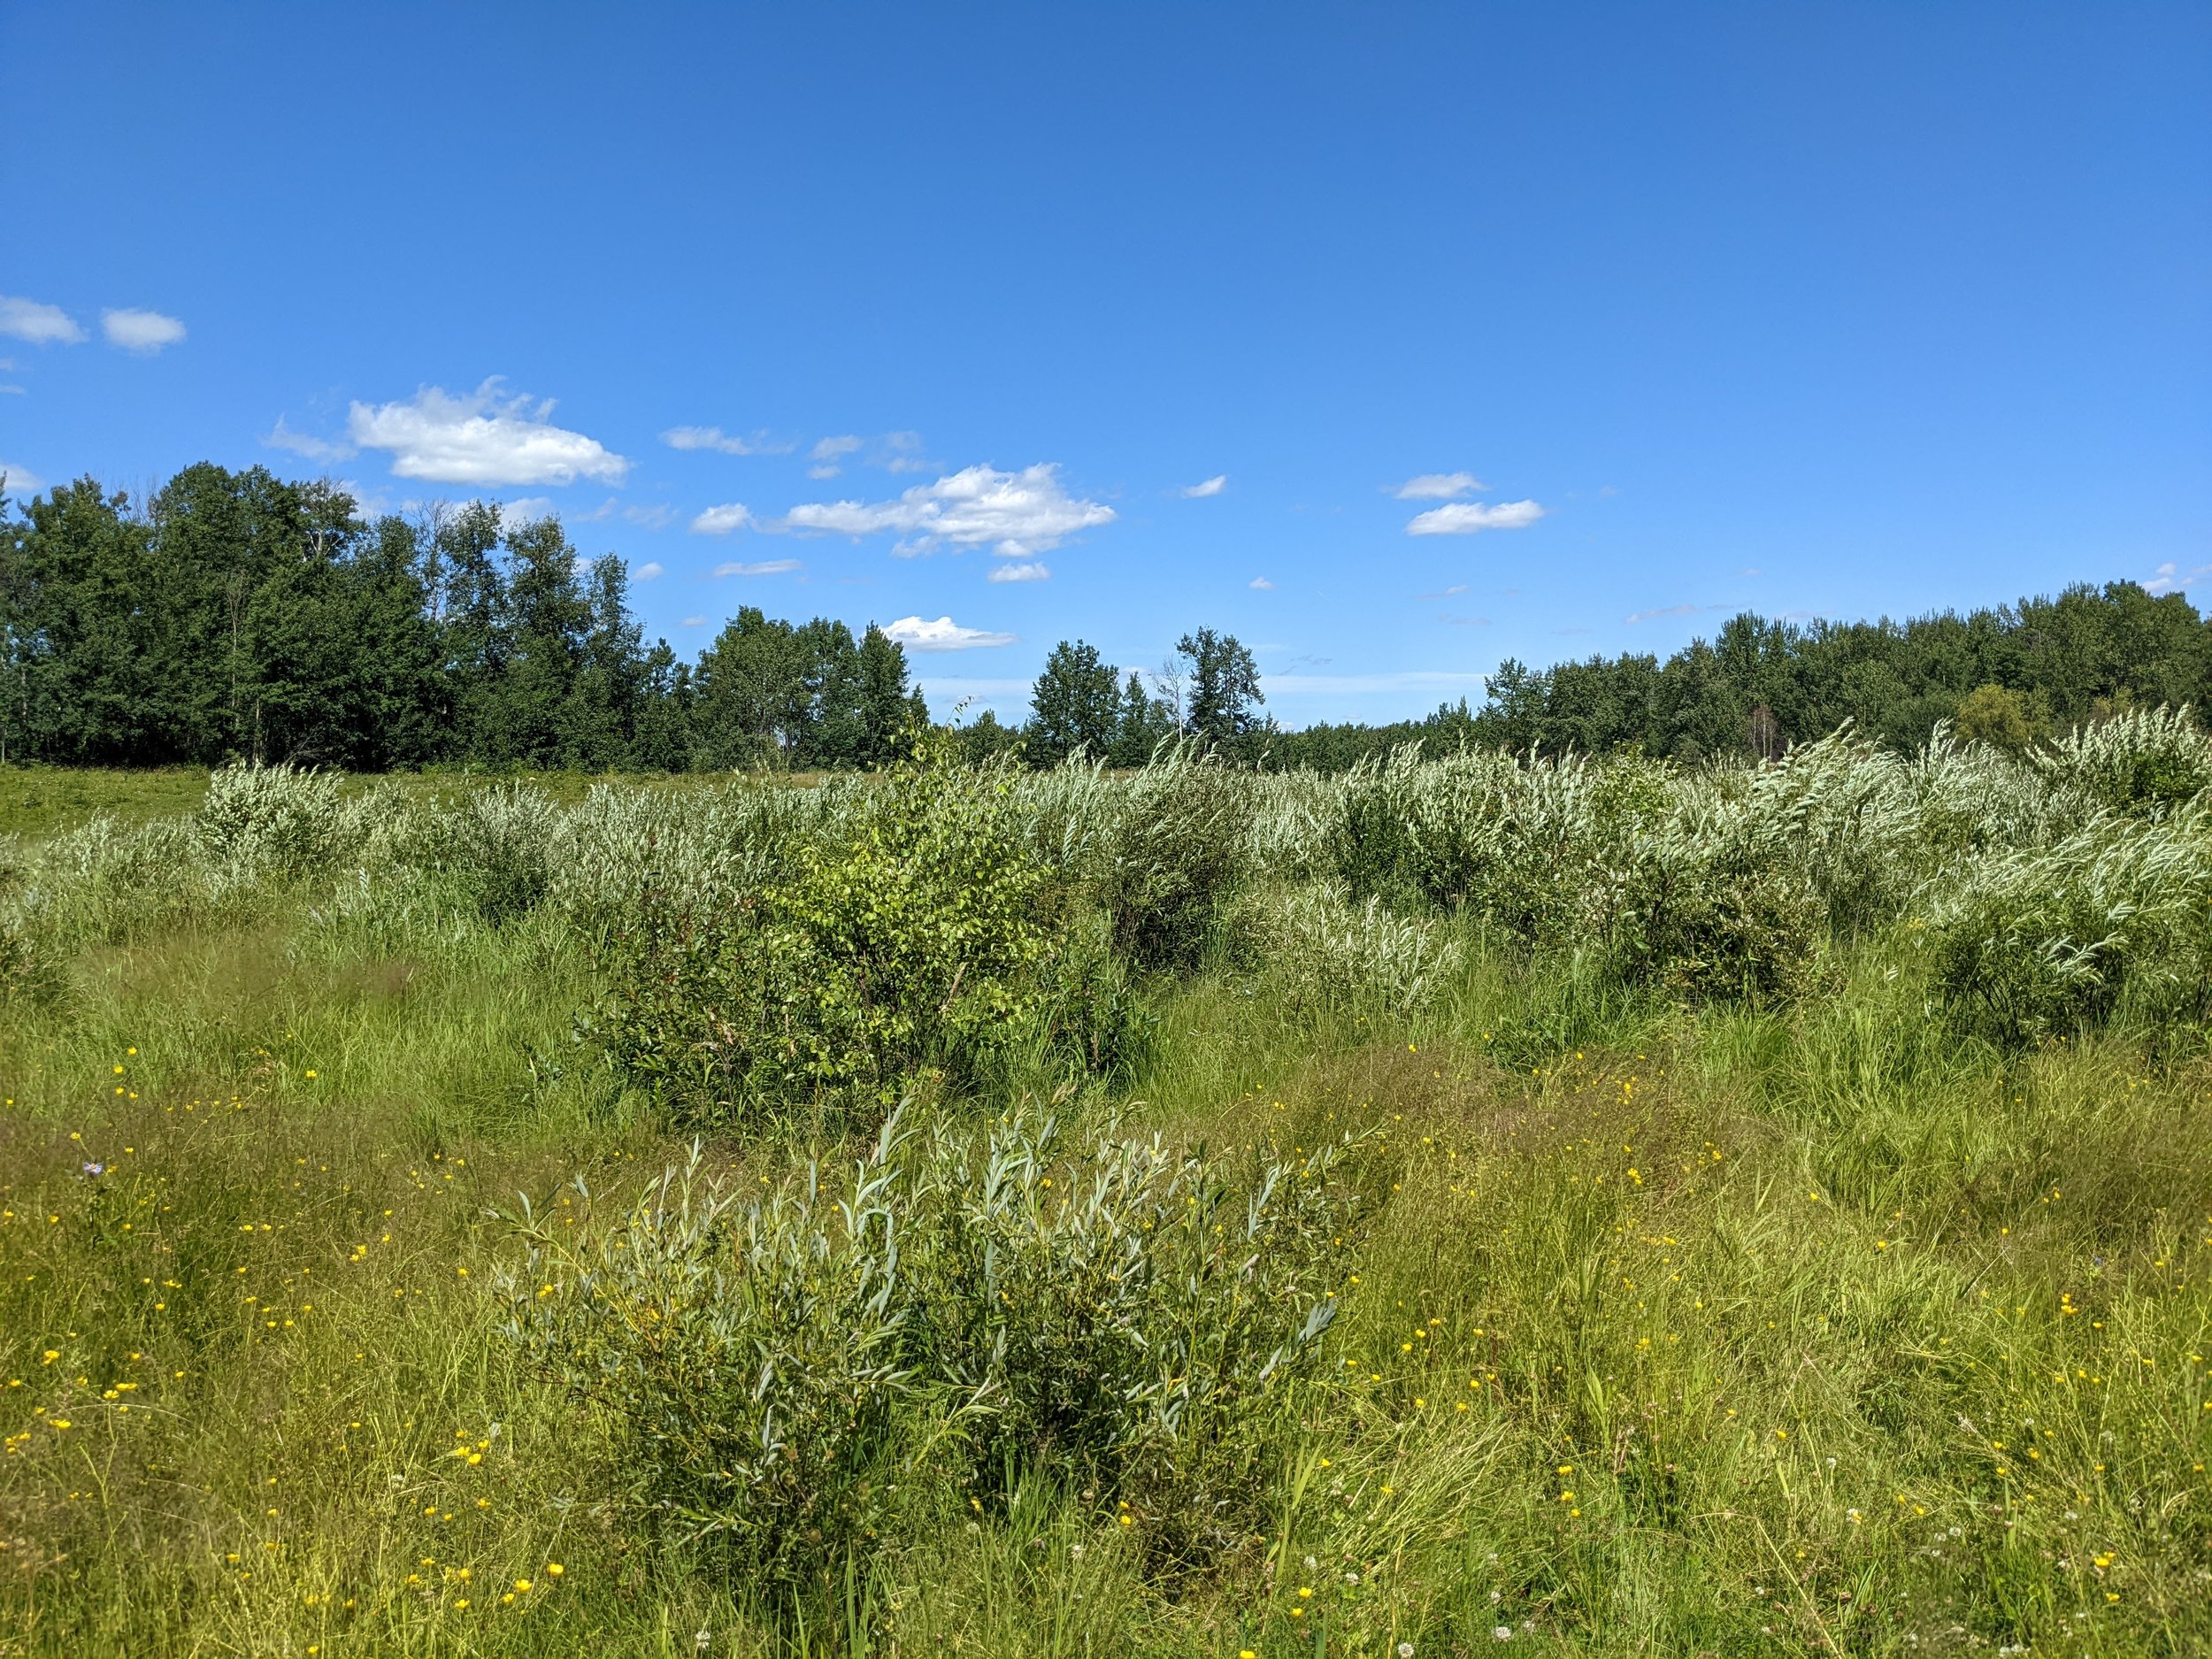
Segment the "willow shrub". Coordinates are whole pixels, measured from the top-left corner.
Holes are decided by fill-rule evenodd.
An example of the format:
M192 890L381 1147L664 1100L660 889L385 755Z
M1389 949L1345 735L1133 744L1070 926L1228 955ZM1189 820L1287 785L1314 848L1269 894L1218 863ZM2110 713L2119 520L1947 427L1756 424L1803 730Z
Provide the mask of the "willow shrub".
M1353 1202L1333 1177L1336 1152L1264 1166L1238 1183L1215 1161L1093 1127L1073 1133L1049 1110L1010 1113L979 1146L948 1127L926 1135L887 1118L869 1155L841 1177L810 1164L801 1179L764 1196L703 1178L697 1154L611 1227L557 1228L526 1212L528 1259L508 1280L512 1333L536 1366L616 1436L618 1500L733 1573L798 1590L826 1588L849 1554L884 1537L918 1490L955 1483L997 1497L1040 1462L1087 1481L1090 1500L1105 1509L1141 1507L1179 1558L1244 1540L1261 1517L1279 1393L1310 1368L1334 1304L1322 1278Z

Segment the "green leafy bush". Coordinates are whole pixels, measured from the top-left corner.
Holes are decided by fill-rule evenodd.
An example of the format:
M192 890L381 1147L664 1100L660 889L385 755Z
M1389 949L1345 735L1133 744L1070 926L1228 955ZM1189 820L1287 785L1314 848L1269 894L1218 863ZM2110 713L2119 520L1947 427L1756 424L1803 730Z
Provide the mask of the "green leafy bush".
M613 1227L563 1228L526 1213L530 1257L508 1283L514 1334L537 1365L614 1431L629 1497L673 1534L768 1582L813 1586L883 1530L913 1471L936 1459L987 1490L1045 1459L1090 1479L1096 1502L1142 1506L1171 1554L1194 1557L1249 1532L1269 1463L1271 1399L1311 1367L1333 1307L1324 1273L1351 1205L1333 1176L1335 1149L1231 1182L1215 1162L1096 1128L1072 1136L1055 1112L1028 1107L1002 1121L979 1144L952 1126L910 1134L895 1113L864 1160L839 1180L810 1164L802 1180L764 1198L716 1187L692 1164L664 1178Z
M672 1538L702 1545L729 1568L780 1585L806 1584L881 1529L893 1504L902 1457L916 1453L899 1410L921 1393L911 1340L912 1283L902 1266L895 1125L887 1122L873 1153L834 1193L825 1190L820 1169L764 1201L717 1188L702 1176L696 1148L687 1170L669 1174L614 1228L566 1235L525 1210L529 1263L510 1284L514 1333L537 1363L616 1429L631 1497Z
M1936 903L1930 919L1932 981L1954 1023L2003 1044L2016 1044L2125 1016L2153 1028L2201 1020L2212 998L2212 827L2199 812L2186 812L2155 826L2104 819L2049 849L1994 855L1970 872Z
M199 841L214 860L236 862L279 874L299 875L321 868L340 854L346 826L340 775L278 764L271 766L239 761L214 771L194 824Z
M800 841L777 879L758 892L686 891L664 879L647 887L629 923L612 931L600 952L609 993L599 1026L613 1059L694 1120L723 1121L778 1106L813 1101L880 1112L932 1072L960 1074L1021 1034L1041 996L1036 971L1048 941L1036 914L1041 873L1026 849L1002 771L973 772L927 762L898 767L887 785L859 798L835 840Z

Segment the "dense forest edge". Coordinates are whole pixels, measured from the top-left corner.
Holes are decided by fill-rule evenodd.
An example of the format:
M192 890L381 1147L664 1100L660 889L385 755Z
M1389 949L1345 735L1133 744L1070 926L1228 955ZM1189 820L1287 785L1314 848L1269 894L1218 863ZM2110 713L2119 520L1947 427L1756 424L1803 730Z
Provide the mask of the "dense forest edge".
M795 624L745 606L692 661L644 634L630 608L630 570L618 556L582 557L557 517L520 523L485 501L369 518L342 488L196 464L137 499L88 477L17 503L0 489L0 763L122 766L287 762L368 772L426 768L657 772L880 769L930 716L901 644L872 623L860 634L829 618ZM2212 671L2212 630L2185 595L2118 581L1973 611L1847 623L1739 617L1669 657L1628 653L1536 669L1509 658L1490 679L1481 707L1462 699L1416 721L1282 727L1268 716L1256 664L1236 638L1199 627L1156 672L1118 669L1081 640L1052 651L1021 726L949 711L957 746L973 760L1010 753L1043 768L1080 751L1123 767L1141 764L1164 738L1188 736L1262 768L1338 772L1405 744L1710 759L1768 758L1847 725L1894 752L1915 749L1947 720L1964 736L2016 751L2133 707L2203 705Z

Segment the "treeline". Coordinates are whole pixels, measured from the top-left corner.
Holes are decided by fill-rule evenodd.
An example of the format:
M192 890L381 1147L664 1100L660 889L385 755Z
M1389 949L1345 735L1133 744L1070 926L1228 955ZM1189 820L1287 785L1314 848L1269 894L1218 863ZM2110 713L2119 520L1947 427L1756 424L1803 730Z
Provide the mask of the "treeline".
M822 618L797 626L746 609L692 664L662 641L647 646L628 604L626 565L618 557L581 558L556 518L508 525L490 503L365 520L348 495L327 486L203 465L185 469L139 506L88 479L0 512L0 760L128 766L257 758L373 771L428 765L682 771L696 765L875 766L887 761L910 723L927 717L900 645L872 626L857 641L843 623Z
M556 518L510 525L489 503L366 519L342 490L201 464L136 505L88 479L0 512L0 760L131 766L256 757L369 771L442 764L594 770L879 767L928 713L899 643L872 625L859 636L831 618L795 625L744 608L693 664L641 635L620 558L581 559ZM2016 748L2131 706L2204 704L2212 692L2212 629L2185 596L2116 583L1969 613L1803 626L1744 614L1671 656L1626 654L1534 669L1509 658L1490 679L1484 705L1448 704L1418 721L1281 729L1268 717L1254 658L1234 637L1196 629L1156 672L1119 670L1081 640L1053 649L1019 725L987 712L957 728L972 757L1014 752L1042 767L1079 752L1131 767L1179 733L1257 765L1337 771L1403 743L1600 754L1628 747L1686 760L1773 756L1849 721L1871 738L1904 750L1950 719L1966 734Z

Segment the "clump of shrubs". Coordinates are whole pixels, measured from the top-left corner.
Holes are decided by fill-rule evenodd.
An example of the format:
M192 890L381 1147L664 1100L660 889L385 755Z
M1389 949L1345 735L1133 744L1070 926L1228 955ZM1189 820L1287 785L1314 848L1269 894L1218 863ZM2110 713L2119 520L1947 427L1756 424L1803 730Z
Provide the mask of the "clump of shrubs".
M1164 1564L1195 1560L1250 1532L1286 1388L1311 1370L1333 1306L1325 1267L1354 1208L1333 1149L1233 1179L1218 1163L1029 1105L976 1138L944 1123L926 1133L894 1113L861 1163L838 1175L810 1164L802 1179L764 1197L716 1185L693 1164L665 1178L612 1227L565 1228L526 1214L529 1258L510 1282L513 1333L533 1361L614 1434L630 1497L671 1536L707 1551L730 1571L797 1590L822 1585L851 1551L882 1535L920 1485L1002 1499L1011 1480L1047 1460L1106 1509L1142 1514Z
M1041 872L1028 856L1003 772L971 772L925 756L855 803L831 837L799 841L771 882L752 891L657 881L643 887L629 921L611 930L600 951L608 991L598 1027L612 1059L692 1121L723 1123L803 1102L877 1115L909 1092L972 1073L1021 1036L1041 996L1037 970L1048 942L1037 912Z

